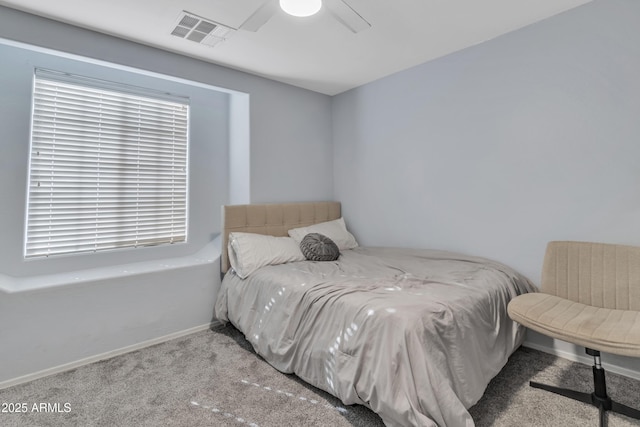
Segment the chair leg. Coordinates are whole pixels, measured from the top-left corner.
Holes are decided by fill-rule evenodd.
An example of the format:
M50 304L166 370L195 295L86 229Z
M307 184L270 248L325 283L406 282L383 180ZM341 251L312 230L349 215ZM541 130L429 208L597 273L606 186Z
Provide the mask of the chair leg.
M606 427L607 423L607 415L606 409L602 406L600 406L599 409L599 426L602 427Z
M591 404L592 402L591 394L563 388L553 386L532 381L531 380L530 387L537 388L552 392L578 401L586 403Z
M586 393L539 383L531 381L529 386L541 389L570 398L574 400L593 405L599 409L600 427L606 427L606 415L607 411L612 411L626 416L632 418L640 420L640 410L632 408L614 401L607 395L606 386L605 370L602 368L600 360L600 352L587 348L586 353L594 357L593 375L594 381L594 393Z
M640 420L640 410L638 410L614 401L612 401L612 406L611 410L614 412L627 416L627 417Z

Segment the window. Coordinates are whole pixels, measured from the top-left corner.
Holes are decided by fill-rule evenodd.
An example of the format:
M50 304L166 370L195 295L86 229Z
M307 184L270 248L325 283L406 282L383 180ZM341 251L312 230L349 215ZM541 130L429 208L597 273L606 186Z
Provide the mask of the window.
M27 258L174 243L186 241L187 221L187 183L188 103L185 98L44 70L36 70L34 89L25 254Z

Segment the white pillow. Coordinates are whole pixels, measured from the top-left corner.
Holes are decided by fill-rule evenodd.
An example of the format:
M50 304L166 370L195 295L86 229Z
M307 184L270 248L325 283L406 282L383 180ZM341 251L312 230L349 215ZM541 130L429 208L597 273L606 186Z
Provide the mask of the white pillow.
M228 252L230 262L233 269L242 280L261 267L268 265L273 265L296 261L302 261L306 259L295 240L289 237L277 237L252 233L233 232L229 233Z
M308 233L319 233L334 241L340 250L352 249L358 246L358 244L354 237L347 229L343 218L342 217L336 220L316 224L306 227L297 228L289 230L288 234L299 244Z

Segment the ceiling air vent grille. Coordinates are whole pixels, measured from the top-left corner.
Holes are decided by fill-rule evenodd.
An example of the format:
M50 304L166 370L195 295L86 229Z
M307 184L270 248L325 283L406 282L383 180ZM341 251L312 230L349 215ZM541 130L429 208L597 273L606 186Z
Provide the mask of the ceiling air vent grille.
M183 11L178 18L175 26L171 33L174 36L189 40L209 46L213 46L227 39L235 30L213 21L202 18L188 12Z

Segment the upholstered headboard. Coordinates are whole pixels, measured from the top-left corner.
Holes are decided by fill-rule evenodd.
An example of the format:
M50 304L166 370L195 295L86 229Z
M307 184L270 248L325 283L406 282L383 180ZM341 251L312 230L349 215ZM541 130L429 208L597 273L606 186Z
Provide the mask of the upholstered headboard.
M339 219L341 215L341 206L339 202L328 201L326 202L316 202L273 204L227 205L222 206L222 227L221 272L226 273L230 265L227 250L229 232L245 232L287 237L289 229L308 226L317 223Z

